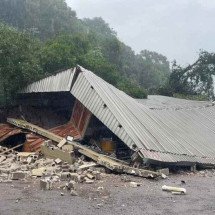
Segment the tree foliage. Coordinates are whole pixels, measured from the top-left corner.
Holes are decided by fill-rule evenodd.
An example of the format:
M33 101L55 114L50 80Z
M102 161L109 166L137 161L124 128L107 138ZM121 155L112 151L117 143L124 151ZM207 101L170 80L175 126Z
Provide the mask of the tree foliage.
M213 78L215 74L215 53L210 53L205 51L201 51L198 60L193 64L186 67L183 67L174 62L172 68L172 72L171 74L168 82L164 88L160 89L162 94L168 94L172 95L175 94L188 95L201 96L209 98L213 98L214 96L214 87Z
M7 52L12 54L6 56L0 60L2 64L1 73L3 79L12 64L11 74L18 76L15 78L21 80L19 88L29 82L29 80L33 81L39 77L49 74L72 67L79 64L93 71L105 80L134 97L145 98L147 94L145 89L149 90L160 87L169 76L169 63L165 57L157 53L145 50L137 54L128 46L119 40L115 31L101 18L85 19L81 20L76 17L75 11L68 7L65 0L0 0L0 21L16 28L17 31L6 26L2 27L9 36L8 38L2 36L1 40L1 44L8 43ZM17 86L10 86L9 78L5 78L4 84L7 94L13 94ZM24 56L26 58L17 60L12 53L14 47L19 47L19 57ZM33 38L38 38L39 42ZM19 64L26 65L21 67Z
M29 36L25 34L21 33L14 29L10 27L0 24L0 90L1 98L4 99L4 103L8 103L13 96L24 86L29 83L41 77L42 71L40 65L38 53L40 49L40 43Z

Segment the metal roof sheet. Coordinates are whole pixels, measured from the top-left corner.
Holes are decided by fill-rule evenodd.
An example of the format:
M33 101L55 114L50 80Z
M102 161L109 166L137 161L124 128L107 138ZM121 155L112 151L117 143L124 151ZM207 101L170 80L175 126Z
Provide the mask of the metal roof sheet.
M43 79L33 83L27 86L22 92L23 93L29 93L48 92L55 92L70 91L74 74L74 70L72 69L68 69L68 70L61 72Z
M183 109L187 109L203 107L211 106L213 105L212 102L208 101L200 101L183 99L170 97L166 96L156 95L149 95L147 99L136 99L138 102L150 108L151 109L176 109L174 110Z
M59 135L60 136L66 138L67 136L71 136L75 139L73 140L77 140L81 139L81 135L77 129L72 122L69 122L69 123L50 129L49 130L55 134ZM40 136L33 133L29 133L28 135L27 133L26 139L27 139L25 144L24 145L24 150L30 152L36 151L40 151L41 150L41 146L46 139Z
M51 86L42 87L47 81L42 81L33 87L28 87L28 92L49 92L58 91L58 89L62 89L66 90L71 89L71 93L104 124L126 144L133 150L139 150L145 158L152 159L156 155L158 160L165 162L177 162L181 161L213 163L215 156L215 107L206 102L193 102L174 99L162 98L162 108L155 108L151 110L151 105L145 105L127 95L113 86L109 84L91 72L81 67L77 67L72 73L69 73L71 77L66 76L67 84L63 86L65 77L61 72L54 82L61 83L58 87L49 87ZM72 81L75 73L79 74L77 75L74 81ZM167 106L172 108L166 108Z
M188 110L160 110L154 111L139 103L135 100L106 82L91 72L82 68L81 67L82 72L79 75L71 91L72 94L96 116L101 121L114 133L132 149L136 145L138 149L167 153L178 155L182 155L212 158L215 158L215 107L211 106L202 107Z
M2 142L8 138L15 135L22 133L22 130L19 128L17 128L7 124L0 124L0 142Z

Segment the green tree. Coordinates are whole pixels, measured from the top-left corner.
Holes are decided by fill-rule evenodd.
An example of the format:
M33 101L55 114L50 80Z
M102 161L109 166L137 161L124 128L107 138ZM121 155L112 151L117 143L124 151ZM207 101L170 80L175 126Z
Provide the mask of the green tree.
M80 21L76 18L76 13L69 8L64 0L4 0L0 0L0 19L6 23L11 25L21 30L27 31L43 40L46 40L57 35L62 32L67 33L72 33L78 30L82 29Z
M42 74L42 69L41 69L38 55L40 48L40 44L38 41L34 40L27 35L19 32L13 28L0 24L0 85L0 93L4 99L3 103L7 104L12 101L12 99L21 88L27 84L33 81L38 79Z
M186 66L188 67L183 67L174 62L172 67L172 71L168 82L164 88L166 91L173 95L175 94L190 95L206 96L208 98L213 98L214 96L214 88L213 77L215 74L215 53L211 53L204 51L200 51L199 57L197 61L191 65Z

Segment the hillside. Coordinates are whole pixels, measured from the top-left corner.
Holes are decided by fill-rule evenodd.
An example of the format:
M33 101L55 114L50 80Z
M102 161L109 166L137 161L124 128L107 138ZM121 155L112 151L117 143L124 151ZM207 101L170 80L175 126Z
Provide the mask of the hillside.
M134 97L143 98L147 95L146 91L152 91L163 85L167 80L170 74L169 63L166 57L160 54L146 50L144 50L136 55L133 50L118 39L117 34L102 18L87 19L81 20L77 18L75 11L68 7L64 0L0 0L0 19L3 24L0 29L0 35L1 63L0 75L3 82L1 91L2 97L10 97L19 88L24 85L47 75L57 71L73 67L79 64L93 71L98 75L125 92ZM25 52L19 53L23 50L23 44L22 40L28 40L28 47L34 46L36 50L32 54L30 59ZM15 45L17 53L26 57L20 57L8 54L12 52ZM18 76L12 86L6 80L11 80L14 76ZM21 68L17 67L17 62L23 64ZM18 38L13 46L14 38ZM37 67L37 71L28 67L34 68ZM13 63L7 66L7 62ZM10 47L6 48L5 43ZM12 72L8 73L9 69ZM11 26L15 28L7 27Z

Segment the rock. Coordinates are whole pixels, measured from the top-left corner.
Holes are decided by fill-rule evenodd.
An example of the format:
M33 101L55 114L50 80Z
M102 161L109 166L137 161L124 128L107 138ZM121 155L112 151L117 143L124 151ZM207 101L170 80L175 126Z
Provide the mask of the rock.
M0 156L0 163L6 160L7 159L6 156Z
M31 173L33 175L31 176L35 176L39 177L43 176L44 172L45 174L46 168L45 167L41 167L37 169L33 169Z
M67 185L67 189L70 190L74 190L75 188L75 183L76 185L75 181L73 181L71 180Z
M15 172L11 174L11 180L17 180L24 179L26 177L26 173L24 172L20 172L22 171L18 172Z
M43 190L51 190L52 188L52 183L50 179L41 179L40 182L40 189Z
M20 170L21 168L21 166L15 163L12 163L10 167L10 172Z
M166 175L162 173L161 176L164 180L165 179L168 177Z
M70 195L73 196L78 196L78 194L75 190L71 190Z
M57 165L58 163L58 165L62 163L62 160L58 158L54 160Z
M163 191L172 192L180 192L182 194L186 194L186 189L185 188L177 187L168 186L164 185L163 187L162 185L162 189Z
M163 168L165 169L160 169L156 172L158 172L167 176L169 175L169 168Z
M34 161L33 157L28 157L27 159L27 163L30 164L34 162Z
M135 188L141 185L140 183L134 182L130 182L129 184L131 185L129 186Z
M97 190L99 191L100 190L104 190L104 187L98 187Z
M96 180L101 180L101 173L98 171L93 171L92 174L94 175Z
M65 193L61 192L61 196L64 196L64 194Z
M71 173L69 172L64 172L62 173L61 174L61 180L66 181L67 179L67 181L71 179Z
M87 177L92 180L95 179L95 176L89 173L85 175L87 176L85 177Z
M92 180L87 177L84 178L85 182L85 183L90 184L94 183L94 180Z

